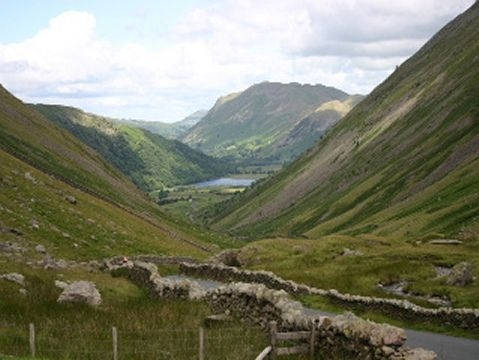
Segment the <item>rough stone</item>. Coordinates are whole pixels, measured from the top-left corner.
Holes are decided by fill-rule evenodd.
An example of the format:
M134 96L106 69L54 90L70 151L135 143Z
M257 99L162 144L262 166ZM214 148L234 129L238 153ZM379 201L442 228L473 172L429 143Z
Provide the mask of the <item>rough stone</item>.
M39 243L36 247L35 245L35 251L39 253L46 254L46 250L44 246L40 244Z
M16 273L10 273L6 274L0 275L0 279L3 279L12 282L16 283L21 286L24 287L25 285L25 278L22 274Z
M216 263L221 263L228 266L239 267L243 265L239 256L241 252L237 249L227 249L215 255L211 258L210 257L209 262Z
M77 200L74 196L70 195L66 195L65 198L65 200L69 202L69 203L74 205L77 204Z
M98 306L102 301L101 296L94 283L89 281L77 281L70 284L64 288L57 301L60 303L84 303L93 306Z
M24 177L27 180L31 181L32 183L36 183L36 180L34 176L30 174L32 173L29 172L25 172Z
M462 241L453 239L436 239L428 242L429 244L440 245L458 245L462 244Z
M473 281L472 267L470 263L466 262L462 262L455 265L452 269L447 278L446 282L448 285L461 286L465 286L469 284Z
M55 283L54 281L55 286L61 289L65 289L69 284L66 282L59 280L55 280Z

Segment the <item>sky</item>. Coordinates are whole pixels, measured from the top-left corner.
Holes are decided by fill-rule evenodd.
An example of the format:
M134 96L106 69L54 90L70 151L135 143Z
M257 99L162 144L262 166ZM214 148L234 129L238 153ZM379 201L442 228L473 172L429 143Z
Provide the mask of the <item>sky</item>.
M211 108L219 96L243 90L261 81L297 82L333 86L349 93L367 94L444 25L473 4L474 0L277 0L136 0L1 0L0 5L0 83L16 96L27 102L70 105L105 116L168 122L178 121L197 110Z

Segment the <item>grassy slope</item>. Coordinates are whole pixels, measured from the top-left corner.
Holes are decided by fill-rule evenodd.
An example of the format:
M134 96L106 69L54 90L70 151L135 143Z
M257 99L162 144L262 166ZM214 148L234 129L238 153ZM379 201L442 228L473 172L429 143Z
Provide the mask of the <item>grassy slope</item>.
M111 216L118 219L119 225L123 218L128 218L130 229L129 233L133 239L149 242L151 234L166 234L166 238L181 239L203 243L217 243L221 246L228 246L230 239L225 236L204 230L177 219L173 219L161 212L157 205L152 202L125 176L93 150L79 141L68 132L58 127L8 93L4 88L0 88L0 148L3 160L2 181L6 178L9 183L13 182L13 188L4 187L1 196L5 198L12 198L13 203L9 203L10 211L16 212L18 199L25 205L28 199L33 198L42 201L48 201L49 191L42 192L42 196L35 196L35 186L14 193L16 182L23 181L25 172L35 173L36 178L45 177L44 182L53 181L64 187L73 190L67 183L78 189L82 189L79 195L93 194L100 207L85 210L95 214L101 214L104 208L108 209ZM74 214L62 220L63 213L57 212L50 206L50 217L57 221L75 224L82 219L76 219ZM28 228L33 217L46 215L41 208L32 210L30 214L17 224L24 228ZM7 213L2 213L2 221L10 222L14 219ZM59 238L46 233L44 238L37 237L37 241ZM136 223L143 229L140 236L134 235ZM114 237L114 229L106 228L105 232L111 230L110 237ZM151 247L143 247L143 252L148 249L155 250ZM3 150L17 157L9 157ZM53 176L61 181L56 180L45 173ZM23 171L16 174L19 168ZM70 190L60 190L66 193ZM170 252L165 248L163 252ZM101 252L95 256L102 256ZM90 253L95 254L96 249Z
M98 151L102 156L113 164L132 180L135 184L145 191L149 192L174 185L190 183L204 180L225 174L227 169L226 164L192 149L178 141L167 139L159 135L151 133L146 130L127 125L118 125L111 119L87 113L75 108L55 105L31 105L50 120L69 131L83 142Z
M191 245L171 236L172 228L165 227L161 229L119 208L52 178L0 150L0 224L2 241L10 241L33 245L39 243L44 245L53 255L74 260L99 259L116 254L149 253L179 254L203 257L208 255ZM73 195L78 201L74 206L65 200L65 195ZM24 235L19 236L9 232L12 228L20 230ZM26 172L30 174L34 180L25 177ZM38 224L38 230L32 225L34 221Z
M322 103L333 100L346 100L347 94L339 90L319 85L314 86L308 85L271 83L265 82L260 84L256 84L239 94L219 99L216 104L202 120L188 131L182 140L186 143L211 155L218 156L226 156L235 159L258 159L274 161L290 160L293 155L297 155L294 149L280 147L288 135L303 118L316 110Z
M479 269L479 244L475 242L468 242L451 250L448 246L427 244L427 237L417 244L394 239L365 234L356 236L338 235L327 235L320 240L277 238L253 242L242 249L242 258L246 261L248 268L270 270L284 278L326 289L336 289L345 293L384 297L395 297L376 287L379 282L387 284L398 281L405 281L409 282L408 290L418 294L444 296L448 297L455 307L479 307L479 286L477 282L465 287L448 286L443 278L437 278L434 266L451 266L466 259L472 264L475 269ZM362 252L363 256L341 256L344 248ZM415 301L421 305L432 306L424 301Z
M29 350L28 335L28 323L35 323L37 359L106 359L112 357L111 327L115 326L118 330L119 359L194 359L198 352L198 330L204 318L212 314L212 310L204 303L181 300L150 299L147 294L123 278L112 278L106 273L90 273L79 270L63 270L61 275L52 270L26 269L12 262L2 263L3 270L10 272L20 272L25 275L28 295L20 295L18 285L0 279L0 312L2 316L0 324L0 359L6 359L2 355L26 356ZM205 351L208 359L229 359L236 360L253 358L266 346L267 336L258 329L249 327L239 322L233 322L205 330ZM70 280L89 280L94 282L102 295L103 303L96 309L86 306L62 304L55 302L62 291L54 286L55 279Z
M479 163L479 104L477 100L479 86L479 4L474 4L472 8L445 27L416 54L402 65L384 82L337 124L317 146L267 182L259 184L241 197L235 199L223 213L216 227L254 235L271 233L300 234L316 237L332 233L358 234L369 233L406 238L414 238L436 232L446 236L471 237L477 239L479 207Z

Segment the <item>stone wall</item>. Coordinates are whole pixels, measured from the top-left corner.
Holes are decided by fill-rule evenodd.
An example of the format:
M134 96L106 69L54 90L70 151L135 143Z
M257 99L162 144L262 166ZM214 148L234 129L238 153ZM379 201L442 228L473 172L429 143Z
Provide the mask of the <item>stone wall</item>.
M472 329L477 330L479 327L479 309L472 309L440 308L436 309L426 308L416 305L406 300L391 299L345 294L343 294L334 289L328 290L314 288L303 284L298 284L292 281L283 279L268 271L256 271L244 270L220 264L201 263L201 264L182 263L180 266L180 271L187 275L206 278L224 282L237 282L258 283L263 284L272 289L283 290L294 295L308 294L325 296L342 305L365 308L380 311L398 318L427 321L433 321L465 329Z
M173 281L161 278L155 265L137 261L114 266L111 269L113 276L124 276L128 278L139 286L147 288L151 295L155 297L186 298L207 301L216 312L230 314L241 320L267 328L269 321L277 321L280 331L289 331L310 330L313 325L317 327L317 343L318 349L323 355L334 354L335 358L410 360L435 360L435 353L419 349L410 350L404 345L406 338L404 330L385 324L378 324L358 318L352 314L348 314L334 317L314 317L306 315L302 306L299 302L291 300L286 291L270 289L263 284L253 283L231 283L213 290L203 291L196 282L187 280Z
M130 256L126 259L131 262L138 261L147 263L151 263L157 265L178 265L184 263L190 264L188 263L195 264L199 261L190 257L173 256L153 255L137 255L135 256ZM102 269L110 271L113 267L124 264L123 263L124 256L115 256L115 257L104 259Z
M149 293L152 297L181 298L186 299L197 299L203 297L204 293L195 281L183 280L175 281L163 278L159 274L157 268L154 264L137 261L129 261L125 264L112 266L109 268L112 276L121 276L127 278L138 286L147 289Z

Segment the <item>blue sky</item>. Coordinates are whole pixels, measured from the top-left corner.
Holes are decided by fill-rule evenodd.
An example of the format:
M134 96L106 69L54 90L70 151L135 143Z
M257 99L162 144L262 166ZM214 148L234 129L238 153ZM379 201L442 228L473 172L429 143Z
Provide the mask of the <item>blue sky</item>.
M396 3L386 0L190 0L176 1L144 0L140 1L2 0L0 4L0 83L24 101L39 103L57 103L74 106L107 116L166 121L176 121L197 110L211 107L217 97L244 89L253 84L264 80L285 82L318 83L337 87L350 93L368 93L398 65L423 45L436 31L472 4L474 0L405 0Z

